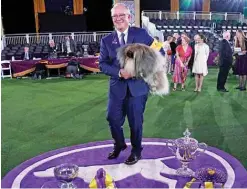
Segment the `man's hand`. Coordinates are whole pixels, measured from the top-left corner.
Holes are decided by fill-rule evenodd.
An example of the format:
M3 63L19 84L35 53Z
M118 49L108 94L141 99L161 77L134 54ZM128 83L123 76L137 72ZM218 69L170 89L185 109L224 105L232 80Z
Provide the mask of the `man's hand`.
M132 76L123 69L120 69L120 76L125 79L128 79L132 77Z

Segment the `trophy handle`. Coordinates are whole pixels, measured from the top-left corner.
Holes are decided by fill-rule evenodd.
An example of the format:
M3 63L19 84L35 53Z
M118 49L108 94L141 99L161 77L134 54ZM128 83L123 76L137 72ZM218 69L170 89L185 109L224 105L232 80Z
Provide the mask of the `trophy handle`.
M200 154L205 152L207 148L208 147L206 143L200 143L199 142L198 147L195 153L195 156L199 156ZM199 148L203 150L202 152L198 150L200 149Z
M167 140L166 145L171 151L173 155L176 155L176 150L174 149L175 143L173 140ZM169 143L173 145L171 147L168 145Z
M199 143L198 146L200 148L204 151L202 152L205 152L207 148L208 147L206 143Z

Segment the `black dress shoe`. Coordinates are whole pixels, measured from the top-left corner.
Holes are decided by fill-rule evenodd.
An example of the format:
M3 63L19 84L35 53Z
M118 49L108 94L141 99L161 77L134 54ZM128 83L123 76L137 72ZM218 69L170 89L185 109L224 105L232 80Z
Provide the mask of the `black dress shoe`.
M127 147L126 143L124 146L120 148L114 147L114 150L113 151L109 153L108 158L109 159L115 159L119 156L120 152L126 149Z
M218 89L219 92L230 92L226 89Z
M246 91L246 88L240 88L240 91Z
M136 154L131 154L125 162L125 164L130 165L132 165L136 163L141 159L141 154L140 156L134 155Z

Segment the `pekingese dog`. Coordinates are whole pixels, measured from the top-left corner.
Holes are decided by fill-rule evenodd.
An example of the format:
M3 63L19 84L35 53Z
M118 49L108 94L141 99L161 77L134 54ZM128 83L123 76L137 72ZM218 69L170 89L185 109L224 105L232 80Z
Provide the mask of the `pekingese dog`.
M161 96L169 94L169 83L166 72L165 60L163 55L159 51L148 46L143 44L128 44L123 47L119 48L117 54L117 59L119 60L121 68L125 70L134 77L138 79L143 79L149 86L151 94Z

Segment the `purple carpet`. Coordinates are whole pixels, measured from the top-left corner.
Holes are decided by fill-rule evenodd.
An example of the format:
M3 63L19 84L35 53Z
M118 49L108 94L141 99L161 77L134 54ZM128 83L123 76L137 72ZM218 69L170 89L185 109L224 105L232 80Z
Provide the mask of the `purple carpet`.
M129 144L127 149L121 153L118 159L114 160L108 160L107 157L108 153L112 150L112 141L96 142L69 147L49 152L33 158L21 164L8 173L2 180L2 188L41 188L43 184L49 181L56 181L53 172L53 168L58 165L64 163L72 163L76 164L80 167L78 177L74 180L74 184L79 188L88 188L90 182L95 176L98 169L103 168L114 180L117 188L170 188L174 185L178 188L182 188L193 178L180 177L172 173L180 166L180 165L166 145L166 139L144 139L143 145L144 147L141 160L136 164L132 166L128 166L123 163L130 153L131 148L130 148ZM227 176L227 180L225 184L225 188L247 188L247 172L246 170L237 159L222 151L212 147L208 147L207 151L199 156L188 166L194 171L195 171L202 167L213 167L221 171L225 172Z

